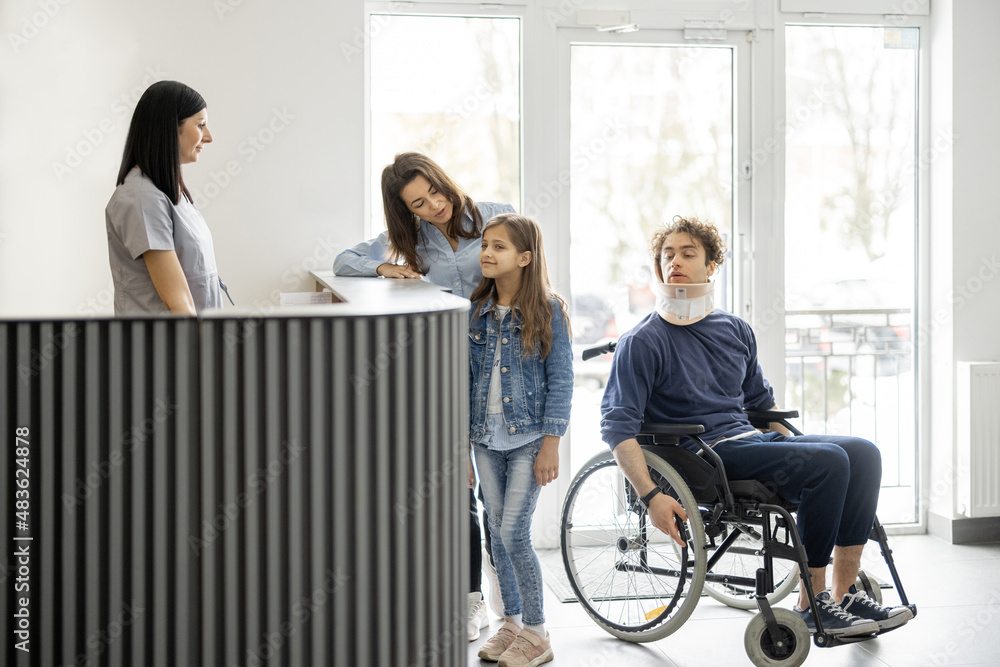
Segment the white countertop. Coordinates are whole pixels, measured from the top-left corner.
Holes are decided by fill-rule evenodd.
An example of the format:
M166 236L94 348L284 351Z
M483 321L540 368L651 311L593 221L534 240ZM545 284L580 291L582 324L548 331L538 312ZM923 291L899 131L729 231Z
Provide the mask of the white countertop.
M468 310L470 306L468 301L424 280L356 277L336 277L331 270L311 271L311 276L315 279L317 288L325 288L332 292L335 303L327 305L285 306L275 309L275 313L292 312L313 312L317 309L330 309L338 314L361 315L431 312L456 309Z

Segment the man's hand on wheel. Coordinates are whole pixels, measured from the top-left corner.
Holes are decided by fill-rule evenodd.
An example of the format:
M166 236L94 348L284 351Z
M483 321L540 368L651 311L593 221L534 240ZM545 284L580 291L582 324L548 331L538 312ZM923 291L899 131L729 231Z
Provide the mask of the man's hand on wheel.
M653 526L662 532L669 534L680 546L687 546L680 533L675 517L679 517L683 521L687 521L687 513L676 499L663 493L657 493L650 501L648 516Z

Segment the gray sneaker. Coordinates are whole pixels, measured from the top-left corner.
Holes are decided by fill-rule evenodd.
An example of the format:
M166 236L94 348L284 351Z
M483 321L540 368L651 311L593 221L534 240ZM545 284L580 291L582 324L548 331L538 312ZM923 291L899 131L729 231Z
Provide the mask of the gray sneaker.
M879 626L876 621L859 617L846 611L838 604L833 602L828 592L824 591L816 596L817 605L824 631L831 635L849 637L873 634L879 632ZM810 608L803 611L794 609L804 620L811 634L816 632L816 625Z

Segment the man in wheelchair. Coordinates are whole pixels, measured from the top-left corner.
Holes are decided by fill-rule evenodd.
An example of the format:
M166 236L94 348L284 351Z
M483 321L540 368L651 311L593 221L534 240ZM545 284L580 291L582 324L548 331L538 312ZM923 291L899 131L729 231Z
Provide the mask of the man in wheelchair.
M783 498L798 505L797 529L804 545L823 628L829 635L847 637L868 635L906 623L914 615L907 606L883 607L855 587L863 549L873 527L880 486L882 456L872 443L860 438L844 436L793 435L778 423L767 433L754 429L744 411L776 408L773 392L758 363L755 337L749 325L738 317L714 308L711 278L723 261L726 249L714 225L676 216L672 223L658 230L651 239L651 254L658 279L656 310L619 339L602 404L602 438L612 449L615 460L648 509L651 524L683 545L674 516L687 520L686 512L674 498L660 492L650 477L636 434L644 422L701 424L706 432L701 436L721 458L730 479L756 479ZM795 609L813 633L816 629L806 589L802 585ZM832 589L826 592L826 569L833 554Z

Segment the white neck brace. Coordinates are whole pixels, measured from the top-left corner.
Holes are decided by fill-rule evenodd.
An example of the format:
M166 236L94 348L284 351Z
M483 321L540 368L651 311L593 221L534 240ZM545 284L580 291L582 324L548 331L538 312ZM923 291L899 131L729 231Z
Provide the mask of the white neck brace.
M708 314L714 310L714 283L676 284L654 283L652 287L656 297L655 309L660 316L669 323L684 326L689 325L701 320Z

